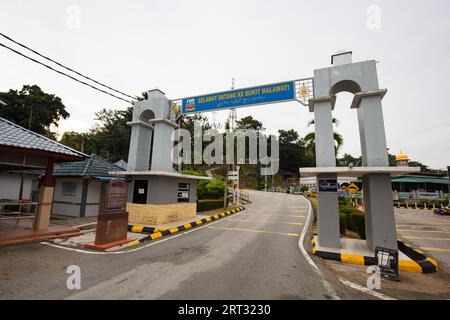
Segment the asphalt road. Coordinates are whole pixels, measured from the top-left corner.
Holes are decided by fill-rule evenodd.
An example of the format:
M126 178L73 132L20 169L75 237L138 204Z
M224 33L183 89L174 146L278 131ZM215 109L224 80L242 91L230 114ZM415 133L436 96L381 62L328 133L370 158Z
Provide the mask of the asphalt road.
M399 237L411 244L416 248L426 252L428 255L437 259L441 267L446 267L447 269L450 265L450 216L437 216L431 211L427 210L405 209L395 209L396 216L397 230Z
M331 299L334 292L340 299L370 299L371 297L344 286L328 269L321 266L317 258L313 258L319 265L322 276L315 272L299 249L299 237L306 219L308 206L301 196L272 193L252 192L251 197L254 202L243 212L195 229L188 233L182 233L153 242L148 246L136 251L119 254L96 255L71 251L39 244L34 244L0 248L0 299L165 299ZM78 265L81 270L81 290L69 290L66 286L66 268L70 265Z

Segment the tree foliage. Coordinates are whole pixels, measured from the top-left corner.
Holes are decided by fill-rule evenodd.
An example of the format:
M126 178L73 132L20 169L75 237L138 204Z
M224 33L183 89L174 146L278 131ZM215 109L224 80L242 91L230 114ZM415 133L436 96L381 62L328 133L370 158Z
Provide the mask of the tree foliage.
M71 132L67 132L63 134L60 142L70 147L88 154L94 153L114 162L122 159L127 160L128 155L131 131L131 127L126 123L132 120L132 108L130 107L126 110L113 110L103 109L95 114L95 124L87 133Z
M10 90L7 92L0 92L0 99L8 105L0 107L0 116L17 124L23 127L55 140L56 134L50 128L52 125L57 127L60 119L67 119L70 115L66 110L65 106L60 98L56 95L44 92L38 85L24 85L21 90Z

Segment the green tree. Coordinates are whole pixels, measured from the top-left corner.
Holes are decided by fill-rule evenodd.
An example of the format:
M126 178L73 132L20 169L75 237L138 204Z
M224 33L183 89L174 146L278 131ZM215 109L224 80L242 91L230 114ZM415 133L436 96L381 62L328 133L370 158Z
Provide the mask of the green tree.
M310 132L303 139L309 155L311 156L316 153L315 152L315 132ZM342 135L334 131L333 136L335 143L335 154L337 155L339 151L343 144L343 139Z
M337 159L337 165L340 167L348 167L351 163L355 166L362 166L362 157L356 158L352 156L349 154L344 154L342 157Z
M113 110L103 109L95 114L95 119L96 123L89 131L84 133L74 132L65 132L59 142L70 147L88 154L94 153L103 157L113 162L117 161L121 159L127 160L128 156L131 131L131 127L126 123L132 120L132 106L124 110Z
M97 123L95 127L91 131L91 138L98 155L99 154L111 161L117 161L121 159L128 159L129 146L131 133L131 127L126 123L132 121L132 107L130 107L125 110L111 110L103 109L95 114L95 120Z
M280 169L283 171L297 174L299 167L309 167L314 165L314 157L309 155L305 146L303 138L301 140L297 131L291 129L289 130L279 130L279 137L280 159Z
M309 156L315 155L315 132L310 132L303 139ZM344 142L342 135L334 131L333 136L335 143L335 154L337 155ZM332 118L332 123L337 127L340 123L338 119L334 118ZM315 124L315 120L313 119L308 122L307 127L311 127L310 126Z
M8 105L4 106L0 106L0 116L13 122L23 127L50 138L55 139L57 135L49 129L51 125L58 127L60 119L66 119L70 116L60 98L53 94L43 92L39 86L35 85L24 85L20 91L10 89L8 92L0 92L0 100L4 101Z
M260 131L264 131L263 125L262 122L259 121L255 119L251 116L247 116L242 118L241 119L236 121L236 126L238 129L253 130Z

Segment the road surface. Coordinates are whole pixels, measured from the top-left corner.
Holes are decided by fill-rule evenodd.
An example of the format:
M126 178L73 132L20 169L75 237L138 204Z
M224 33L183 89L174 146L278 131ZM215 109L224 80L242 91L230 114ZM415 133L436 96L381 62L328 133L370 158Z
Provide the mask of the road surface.
M431 211L427 210L405 209L395 209L396 215L397 231L399 236L406 241L411 244L416 248L424 251L429 255L436 258L439 262L441 267L449 268L450 264L450 216L437 216Z
M299 250L299 237L306 219L308 204L301 196L273 193L251 192L252 204L248 205L245 211L210 224L154 242L149 246L136 251L119 254L90 254L66 250L41 244L33 244L0 248L0 299L210 299L330 299L338 297L342 299L370 299L370 296L344 286L327 268L322 267L319 260L314 257L314 261L319 262L320 276ZM81 270L81 290L68 290L66 284L66 268L70 265L78 265Z

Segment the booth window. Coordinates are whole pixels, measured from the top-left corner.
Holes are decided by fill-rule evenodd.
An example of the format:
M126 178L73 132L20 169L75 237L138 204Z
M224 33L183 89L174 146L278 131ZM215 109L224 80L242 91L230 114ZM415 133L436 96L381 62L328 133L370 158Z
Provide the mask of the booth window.
M61 194L64 196L75 196L77 191L77 186L76 182L66 181L61 183Z

